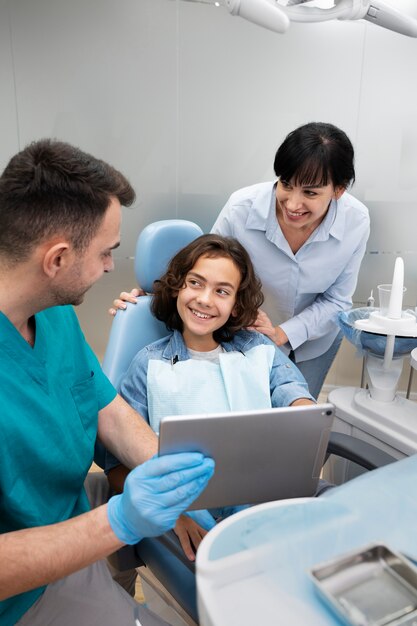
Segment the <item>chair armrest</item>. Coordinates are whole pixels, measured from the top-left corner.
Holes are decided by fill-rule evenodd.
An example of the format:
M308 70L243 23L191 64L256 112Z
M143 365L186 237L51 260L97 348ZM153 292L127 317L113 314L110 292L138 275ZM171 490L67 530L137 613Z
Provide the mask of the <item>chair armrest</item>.
M368 470L372 470L392 463L399 460L389 454L369 443L346 434L335 432L331 432L327 452L328 455L333 454L354 462Z
M189 560L185 554L178 538L172 529L163 535L155 538L158 541L164 546L186 566L191 572L195 573L195 562Z

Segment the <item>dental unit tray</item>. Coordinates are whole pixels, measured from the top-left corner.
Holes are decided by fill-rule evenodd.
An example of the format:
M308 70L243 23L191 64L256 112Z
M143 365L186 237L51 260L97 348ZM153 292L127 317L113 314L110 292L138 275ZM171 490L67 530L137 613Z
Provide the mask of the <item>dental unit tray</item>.
M361 353L365 350L376 356L384 357L386 345L386 335L379 332L372 332L363 329L361 322L366 320L374 313L378 313L380 309L369 307L362 307L339 313L338 320L338 324L344 335ZM417 337L398 336L397 334L395 341L393 357L397 358L411 353L412 350L417 347ZM415 316L413 316L415 324Z
M380 335L388 335L390 334L403 337L417 337L417 329L416 316L412 313L402 310L400 319L390 319L380 314L379 310L374 310L370 313L368 318L356 321L355 325L357 329Z
M328 605L348 626L417 626L417 567L405 557L382 544L371 544L362 549L345 555L314 567L310 573L316 589L321 597Z

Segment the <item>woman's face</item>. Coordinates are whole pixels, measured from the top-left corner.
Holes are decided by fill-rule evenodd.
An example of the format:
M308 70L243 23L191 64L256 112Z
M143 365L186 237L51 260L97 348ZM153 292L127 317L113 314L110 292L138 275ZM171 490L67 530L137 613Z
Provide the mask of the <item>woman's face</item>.
M292 181L284 181L280 179L277 184L276 190L277 206L277 216L280 223L293 229L304 231L312 231L321 223L327 212L332 199L338 199L344 193L344 187L339 187L335 188L332 183L323 186L305 185L296 184Z

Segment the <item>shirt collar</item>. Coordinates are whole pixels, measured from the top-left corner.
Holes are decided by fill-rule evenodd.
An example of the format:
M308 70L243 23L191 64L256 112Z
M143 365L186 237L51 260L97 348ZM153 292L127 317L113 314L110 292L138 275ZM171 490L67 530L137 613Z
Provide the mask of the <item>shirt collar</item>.
M340 201L333 199L330 204L327 214L315 233L314 241L325 241L331 236L339 240L343 239L345 227L345 214L342 209Z
M251 209L248 214L246 222L246 227L250 229L266 231L270 217L272 204L274 213L275 213L275 192L277 181L274 181L261 186L253 199Z
M260 188L257 194L253 200L251 210L246 221L246 228L250 229L263 231L267 239L293 259L293 255L290 248L279 226L276 214L276 190L277 180L267 184L263 184Z
M162 355L164 359L170 360L173 362L176 358L176 361L181 360L186 360L190 358L189 354L184 342L182 335L178 330L174 330Z
M275 195L277 180L261 186L253 200L251 209L246 220L246 226L248 229L259 230L266 232L270 240L274 240L278 235L278 223L276 218L275 203ZM331 236L339 240L343 240L345 227L345 213L342 209L343 199L343 194L339 200L332 200L328 211L325 218L316 231L314 238L315 241L325 241Z
M225 352L231 352L238 351L243 354L247 349L253 341L255 334L251 331L243 329L234 335L233 340L229 342L224 342L221 344Z
M190 355L184 342L182 334L178 330L174 330L162 355L164 359L177 362L190 359ZM243 353L252 342L256 334L250 331L242 330L236 334L231 342L222 342L221 345L225 352L240 351Z

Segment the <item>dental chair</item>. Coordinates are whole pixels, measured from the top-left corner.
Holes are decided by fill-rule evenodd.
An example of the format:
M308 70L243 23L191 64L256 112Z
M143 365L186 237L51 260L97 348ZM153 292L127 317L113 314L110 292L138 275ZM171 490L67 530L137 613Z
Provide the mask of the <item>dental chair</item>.
M196 623L197 616L194 565L184 554L175 534L172 531L160 538L143 540L136 546L127 546L119 552L119 567L127 569L145 564L185 612ZM168 334L165 324L157 320L150 311L151 295L138 297L136 305L128 303L126 309L118 311L113 321L102 367L104 371L117 390L133 358L139 350L156 340ZM152 292L154 283L165 271L170 260L178 251L204 233L198 225L187 220L173 219L154 222L145 227L138 237L135 254L135 274L138 283L148 295ZM95 463L104 469L105 463L105 449L98 440L95 446Z
M198 623L196 596L195 567L193 562L188 561L175 534L172 531L159 538L144 539L134 547L128 546L121 551L126 553L122 559L125 569L145 564L195 624ZM164 324L154 318L150 310L151 295L138 297L136 304L127 303L126 309L118 311L113 322L103 364L103 370L117 389L133 358L138 351L150 343L166 335L168 332ZM138 283L148 295L152 292L154 281L163 274L169 261L175 253L203 233L199 226L186 220L173 219L160 221L148 225L140 234L137 242L135 258L135 272ZM395 459L364 441L355 440L351 436L332 432L327 455L334 454L353 461L368 470L388 464ZM105 450L98 441L96 445L95 461L99 466L104 467Z

